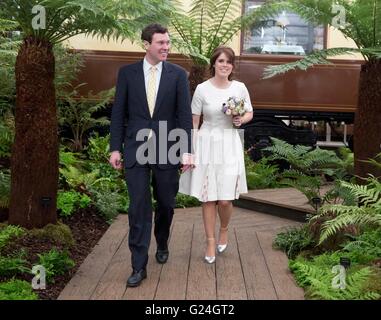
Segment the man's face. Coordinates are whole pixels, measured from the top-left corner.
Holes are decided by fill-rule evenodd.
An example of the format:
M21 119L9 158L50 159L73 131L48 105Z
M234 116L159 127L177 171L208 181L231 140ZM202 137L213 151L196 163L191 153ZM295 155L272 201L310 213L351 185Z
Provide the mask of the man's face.
M144 41L144 43L146 51L147 60L153 65L155 65L161 61L165 61L167 58L169 51L170 46L170 42L168 33L163 34L157 33L155 33L152 38L151 44L146 41Z

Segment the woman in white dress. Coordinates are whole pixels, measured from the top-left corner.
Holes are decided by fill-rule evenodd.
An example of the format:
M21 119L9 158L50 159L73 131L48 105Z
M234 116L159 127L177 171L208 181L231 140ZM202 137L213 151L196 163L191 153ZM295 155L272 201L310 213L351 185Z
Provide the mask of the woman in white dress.
M179 192L196 197L202 202L203 221L207 240L207 246L204 260L209 263L215 263L215 252L222 253L227 248L228 238L228 226L233 211L232 200L237 199L241 193L247 193L247 187L244 163L244 154L243 145L237 128L253 118L253 110L247 87L241 82L232 80L232 73L234 69L235 53L230 47L217 47L213 53L210 62L211 78L197 86L192 101L193 126L194 130L193 141L195 160L195 167L183 173L180 178ZM228 116L222 111L223 105L231 96L245 101L244 107L246 112L243 116ZM220 227L218 243L216 240L215 231L217 211L220 219ZM203 121L199 130L200 116L203 115Z

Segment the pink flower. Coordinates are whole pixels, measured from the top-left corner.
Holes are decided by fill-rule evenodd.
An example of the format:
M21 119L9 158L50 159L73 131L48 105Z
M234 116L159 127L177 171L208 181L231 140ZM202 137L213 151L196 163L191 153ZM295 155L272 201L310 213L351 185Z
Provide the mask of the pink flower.
M227 109L225 113L227 115L231 115L231 110L229 109Z

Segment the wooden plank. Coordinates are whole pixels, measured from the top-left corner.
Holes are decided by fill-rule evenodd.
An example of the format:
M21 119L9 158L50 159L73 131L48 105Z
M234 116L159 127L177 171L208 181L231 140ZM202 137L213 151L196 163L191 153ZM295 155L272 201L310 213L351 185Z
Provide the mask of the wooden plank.
M186 296L186 292L188 273L190 255L192 238L192 233L193 225L189 223L184 223L174 221L171 239L169 246L170 255L167 263L163 265L163 267L155 297L158 300L184 300Z
M315 213L314 209L307 204L303 203L304 204L297 204L297 200L292 198L288 198L287 200L283 201L278 200L276 197L277 201L278 202L274 202L274 200L270 200L254 197L241 197L244 199L252 200L257 202L259 203L276 205L284 208L296 210L309 212L310 213Z
M112 258L119 247L126 234L128 227L128 215L119 215L114 222L105 233L99 242L85 260L71 280L63 290L57 300L88 300L94 291L98 283L108 266Z
M237 243L235 229L236 228L230 227L228 241L228 246L225 252L217 256L216 263L217 292L217 298L220 300L247 300L247 293L245 285L244 276L243 276L240 258L237 247ZM217 237L218 239L218 232Z
M124 300L153 300L155 296L158 284L162 270L162 264L157 263L155 256L156 250L156 241L154 235L154 226L153 224L151 238L151 242L149 250L149 257L147 265L147 279L145 279L139 287L133 288L129 287L125 292L122 298ZM169 239L169 244L172 237L172 232L174 223L172 223L171 228ZM169 260L171 257L171 252L170 254Z
M288 223L290 224L278 223L274 223L272 224L268 224L252 226L248 226L240 227L240 229L249 228L250 228L252 232L265 231L275 231L278 233L288 230L290 228L297 226L296 224Z
M246 194L240 196L244 199L250 199L267 204L275 204L287 208L293 209L302 210L313 213L315 212L313 208L309 205L306 196L298 190L294 188L280 188L276 189L269 189L255 190L251 190ZM329 190L331 186L323 186L321 189L321 193L323 194Z
M257 234L262 249L265 254L265 257L270 273L278 298L282 300L304 300L304 293L303 289L297 286L295 282L291 273L288 268L288 258L282 251L273 249L272 244L276 231L271 231L265 232L260 230Z
M277 223L278 224L287 224L298 223L295 221L268 214L266 217L243 217L239 216L237 217L233 216L232 221L231 219L230 225L240 227L249 226L253 226L253 227L261 225Z
M237 246L242 266L245 282L247 294L249 300L276 300L278 299L264 256L255 232L249 228L236 228Z
M131 272L130 259L127 236L128 226L128 215L120 215L110 227L61 294L58 299L142 299L146 300L159 299L201 299L205 300L226 299L276 299L279 290L279 298L289 298L289 293L280 286L284 276L276 274L274 285L272 279L273 273L280 272L279 267L273 267L280 264L278 253L274 254L269 237L285 228L300 224L286 219L235 207L230 226L229 237L229 247L225 253L217 257L216 264L209 265L202 261L205 249L205 238L202 220L202 209L200 208L176 209L171 232L169 261L164 265L158 264L154 257L156 250L155 240L153 234L149 253L150 257L147 268L148 277L139 287L125 289L126 281ZM261 235L261 243L257 239L256 232ZM283 265L287 268L287 261L282 260ZM271 261L271 271L267 266ZM237 231L235 237L231 230Z
M194 226L193 232L190 262L186 298L188 300L216 300L216 277L215 264L207 264L204 260L206 245L205 234L202 220Z
M131 271L131 256L130 251L128 245L128 235L127 233L121 245L116 253L112 259L106 271L101 278L95 290L90 299L93 300L114 300L121 299L126 289L126 283Z
M241 220L243 218L251 219L254 218L254 219L259 221L263 219L270 219L275 218L277 219L290 220L288 219L276 216L266 213L259 212L254 210L236 207L235 206L233 210L232 221L233 221L237 218Z

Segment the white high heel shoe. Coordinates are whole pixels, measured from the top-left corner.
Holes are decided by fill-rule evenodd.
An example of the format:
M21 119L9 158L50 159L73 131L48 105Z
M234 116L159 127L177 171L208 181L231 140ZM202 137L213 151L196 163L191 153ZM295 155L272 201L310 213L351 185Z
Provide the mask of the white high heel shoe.
M216 258L215 256L205 256L204 258L205 262L207 262L209 264L213 264L215 262ZM209 238L207 239L208 243L209 241L213 241L215 244L215 238Z
M226 249L227 248L227 244L223 245L218 245L217 247L217 251L219 254L223 253Z
M228 244L227 243L225 244L218 244L217 247L217 252L220 254L224 252L227 248ZM222 231L228 231L228 227L224 227L226 228L220 228L220 234L221 232Z
M209 264L213 264L215 261L216 257L214 256L205 256L204 258L205 262L207 262Z

